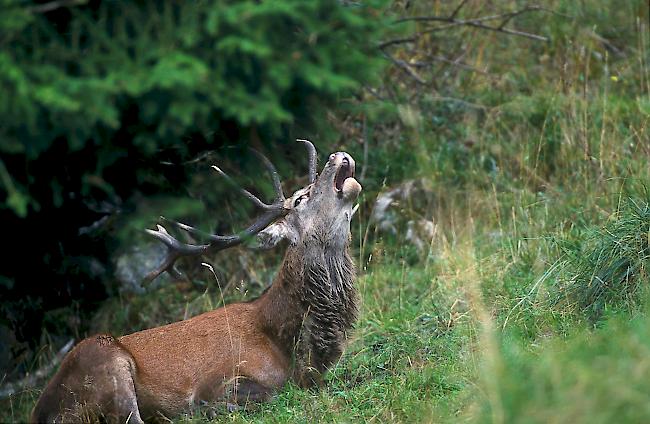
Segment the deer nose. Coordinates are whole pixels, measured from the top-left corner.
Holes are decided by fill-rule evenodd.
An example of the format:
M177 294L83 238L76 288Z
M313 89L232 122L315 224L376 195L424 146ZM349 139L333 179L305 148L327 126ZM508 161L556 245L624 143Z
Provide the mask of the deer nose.
M331 153L328 159L328 163L335 165L340 163L344 164L348 166L354 166L355 163L354 160L348 153L344 152Z
M348 153L344 152L339 152L342 156L342 160L341 161L342 165L347 167L351 169L352 174L354 175L355 166L355 162L354 160Z

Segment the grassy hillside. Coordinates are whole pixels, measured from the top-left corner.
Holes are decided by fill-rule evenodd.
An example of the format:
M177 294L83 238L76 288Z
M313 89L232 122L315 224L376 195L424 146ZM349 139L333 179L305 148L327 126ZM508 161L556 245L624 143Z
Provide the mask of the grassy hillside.
M352 106L332 113L331 126L340 134L339 145L353 154L365 169L360 211L353 227L354 252L360 276L357 283L362 297L361 316L348 349L320 391L306 391L290 385L271 402L231 413L203 408L180 422L202 422L212 419L236 422L645 422L649 421L650 320L647 301L650 278L650 103L648 4L640 0L583 2L551 0L544 11L522 14L507 26L548 37L545 42L467 26L427 33L427 24L410 22L396 29L396 37L423 32L416 41L391 47L391 56L410 64L463 49L462 59L456 65L438 61L428 67L410 67L420 81L398 67L387 69L383 86L364 93ZM229 301L258 295L278 264L278 256L243 254L248 280L262 283L230 286L223 295L213 282L207 281L202 289L165 286L145 296L115 299L98 311L94 328L120 333L188 317ZM396 205L396 234L381 232L371 217L377 195L415 178L423 188L417 195ZM397 16L446 15L455 8L447 2L395 2L391 12ZM23 420L39 391L30 391L11 398L0 419ZM434 224L422 250L415 247L405 236L408 221L428 220ZM486 16L477 2L467 2L459 17ZM215 264L228 272L242 266L223 253ZM495 10L517 10L517 1L492 1Z

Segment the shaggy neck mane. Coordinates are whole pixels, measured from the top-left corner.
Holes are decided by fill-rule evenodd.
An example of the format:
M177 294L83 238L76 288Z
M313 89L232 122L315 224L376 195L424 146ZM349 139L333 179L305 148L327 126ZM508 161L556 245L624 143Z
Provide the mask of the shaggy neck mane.
M343 248L318 241L314 237L288 248L280 270L270 288L259 298L261 323L269 335L280 343L279 347L289 354L296 353L296 363L308 361L308 365L322 372L340 356L347 333L355 321L357 312L357 292L353 285L355 274L354 265L348 253L348 241Z

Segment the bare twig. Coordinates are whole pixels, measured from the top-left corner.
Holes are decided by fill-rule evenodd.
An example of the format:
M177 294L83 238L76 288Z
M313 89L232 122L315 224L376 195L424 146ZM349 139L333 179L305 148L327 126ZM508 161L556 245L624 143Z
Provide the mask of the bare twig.
M387 100L387 97L381 94L378 90L364 84L363 89L375 98L383 101Z
M400 38L388 40L379 44L378 46L381 50L392 45L408 43L410 43L414 42L418 40L420 36L420 34L416 34L416 35L410 37Z
M50 2L33 6L29 10L33 13L47 13L60 8L82 5L87 3L87 0L58 0Z
M479 21L470 20L460 21L456 21L450 22L454 26L459 26L463 25L487 30L511 35L519 36L539 41L547 42L548 38L547 37L522 31L498 27L495 27L484 24ZM452 26L452 25L443 28L445 29ZM435 28L435 30L439 28Z
M515 11L469 19L456 19L456 16L461 7L466 3L463 0L450 16L415 16L398 19L395 23L412 22L438 22L451 24L442 27L430 28L411 37L391 40L381 43L379 48L383 48L392 45L416 41L422 34L433 32L457 26L468 26L506 34L519 36L544 42L549 41L547 37L522 31L505 28L505 25L515 17L529 12L538 11L548 11L540 6L527 6L521 9ZM490 26L484 22L502 20L497 26Z
M462 69L479 73L485 75L491 75L490 73L484 70L475 67L466 63L457 60L453 60L442 56L429 56L430 61L420 61L409 64L414 67L421 67L430 66L434 62L440 62L449 64Z
M467 0L462 0L450 16L451 19L454 19L457 15L463 6L466 4Z
M538 6L535 5L531 6L527 6L521 9L514 11L474 18L461 20L456 19L455 13L448 17L438 16L414 16L401 18L395 21L395 23L399 23L411 21L431 21L463 24L469 22L478 23L500 19L508 20L515 16L517 16L527 12L533 11L546 10Z
M426 81L421 78L412 68L408 63L400 59L397 59L388 53L384 52L385 56L392 62L405 72L408 75L414 79L421 84L426 84Z
M446 96L438 96L430 99L434 101L449 102L458 103L468 107L476 109L486 110L489 108L484 105L471 102L462 99Z
M591 36L596 40L603 44L605 48L609 50L619 57L623 57L626 55L625 54L622 50L615 46L612 42L596 33L595 31L592 31Z
M541 8L537 6L531 6L509 14L509 15L505 17L501 23L498 28L503 29L506 24L515 17L520 15L529 11L538 10L542 9Z

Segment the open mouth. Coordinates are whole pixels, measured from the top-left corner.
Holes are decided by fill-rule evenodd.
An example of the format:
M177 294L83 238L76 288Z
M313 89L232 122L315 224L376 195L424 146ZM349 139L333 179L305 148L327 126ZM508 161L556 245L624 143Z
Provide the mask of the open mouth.
M335 176L334 183L335 187L337 191L341 191L343 187L345 180L348 178L354 177L354 165L351 165L348 158L343 158L342 162Z

